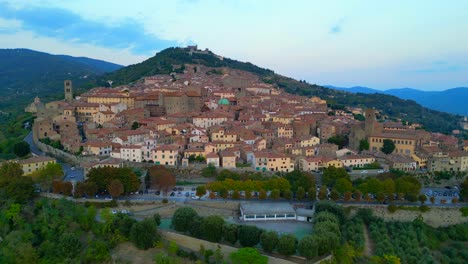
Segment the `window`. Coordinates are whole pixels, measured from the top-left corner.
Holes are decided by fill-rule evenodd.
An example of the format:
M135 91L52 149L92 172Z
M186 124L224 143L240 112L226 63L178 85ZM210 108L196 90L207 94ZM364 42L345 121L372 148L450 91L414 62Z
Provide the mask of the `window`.
M247 219L252 219L256 217L253 215L245 215L246 220Z
M285 217L290 218L295 217L295 214L287 214L287 216Z

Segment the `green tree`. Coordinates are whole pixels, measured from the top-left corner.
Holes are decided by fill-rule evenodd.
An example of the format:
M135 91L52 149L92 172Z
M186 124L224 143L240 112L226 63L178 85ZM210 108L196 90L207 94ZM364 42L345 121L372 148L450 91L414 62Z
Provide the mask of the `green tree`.
M308 200L311 201L315 201L316 199L317 194L316 193L316 189L315 184L313 187L309 188L307 193L308 197Z
M208 241L215 242L220 242L222 238L223 234L224 219L222 217L218 216L208 216L204 218L203 217L202 228L204 236Z
M115 198L121 196L119 195L123 194L124 190L123 184L118 180L117 179L110 182L107 189L108 189L110 195Z
M20 164L16 162L3 162L0 167L0 186L9 181L10 179L19 177L23 176L23 172L22 168Z
M418 196L418 200L422 203L420 204L424 204L427 200L427 196L423 194L421 194Z
M60 245L59 249L58 254L67 258L72 259L80 255L83 246L76 234L70 233L65 233L60 236L59 241L59 245Z
M359 150L360 152L364 150L369 150L369 146L370 147L368 140L367 142L367 139L363 139L359 141Z
M260 242L261 246L264 251L269 253L274 251L278 243L278 236L277 232L273 231L269 231L267 232L263 232L260 237Z
M158 233L156 225L153 220L148 218L140 222L135 223L132 227L130 233L130 240L134 243L137 248L145 250L154 246L157 241L159 241L160 237L159 233Z
M177 231L181 232L185 232L189 231L190 225L193 220L198 216L197 212L192 208L190 207L181 207L176 210L173 215L171 224L173 228Z
M283 198L287 200L291 200L292 198L292 191L290 190L285 190L283 193Z
M232 199L238 200L239 198L240 200L240 192L238 190L234 190L232 194Z
M271 191L270 196L271 199L275 200L279 199L280 195L280 191L277 189L275 189Z
M315 185L315 181L314 177L311 173L303 172L298 170L294 170L294 171L287 173L284 177L290 184L290 188L293 192L297 192L297 188L301 187L305 190L309 189L310 188L314 185Z
M64 174L64 173L60 164L54 163L48 163L45 167L31 174L32 178L37 182L45 189L49 191L51 187L54 180L58 180L62 178Z
M384 139L383 142L383 147L381 149L382 152L386 154L388 154L392 153L395 149L395 145L393 141L389 139Z
M261 232L261 230L255 226L243 225L239 227L239 233L238 235L239 241L242 247L251 247L255 246L259 243Z
M189 232L192 237L201 238L203 238L204 233L203 224L203 218L199 216L195 216L197 217L194 217L191 223L189 223Z
M333 189L330 194L330 198L334 201L335 201L339 200L340 196L339 192L335 189Z
M267 198L267 194L265 190L264 191L263 189L259 191L259 196L257 197L261 200L265 200Z
M225 224L223 228L223 239L234 245L237 242L238 238L238 230L239 226L235 224Z
M304 199L305 197L305 189L302 187L298 187L296 194L297 201L298 199L299 201Z
M29 144L23 141L16 143L13 147L13 152L16 156L20 157L24 157L30 153L30 148Z
M156 225L156 226L160 226L161 222L161 217L159 213L157 213L153 215L153 219Z
M339 149L341 149L348 144L348 137L346 136L340 135L336 135L331 137L327 140L328 142L329 143L338 145Z
M298 251L300 255L310 260L316 257L317 256L318 246L313 235L307 235L301 239L298 245Z
M134 130L138 129L140 127L139 123L135 121L135 122L132 123L131 129Z
M336 185L337 180L341 178L350 179L349 175L344 168L336 168L333 166L327 168L323 171L322 180L323 178L323 183L327 185L332 187Z
M296 237L292 234L285 234L280 237L278 241L277 248L278 253L288 256L295 254L296 251L297 241Z
M460 194L461 198L465 201L468 201L468 178L467 176L461 185Z
M204 177L210 177L208 178L216 177L217 175L216 167L213 164L209 163L208 166L202 169L201 174Z
M344 194L345 192L352 191L353 187L351 182L349 179L345 178L339 178L336 182L335 188L340 194Z
M226 199L228 196L228 190L224 187L220 189L219 192L219 196L223 198L224 199Z
M7 185L0 189L3 192L0 192L0 197L3 201L0 201L0 205L5 200L10 200L17 203L23 204L31 200L34 195L34 183L31 178L26 176L19 177L13 178L9 181Z
M206 195L207 191L205 186L203 185L199 185L201 186L197 186L196 191L196 195L200 198L205 195Z
M318 198L321 200L325 200L327 198L327 194L328 194L326 186L325 185L321 187L318 194Z
M232 264L266 264L268 263L268 259L267 257L262 255L254 248L249 247L239 248L236 252L231 253L229 257L232 262Z
M361 201L362 197L362 192L358 190L355 190L354 193L354 199L357 201Z

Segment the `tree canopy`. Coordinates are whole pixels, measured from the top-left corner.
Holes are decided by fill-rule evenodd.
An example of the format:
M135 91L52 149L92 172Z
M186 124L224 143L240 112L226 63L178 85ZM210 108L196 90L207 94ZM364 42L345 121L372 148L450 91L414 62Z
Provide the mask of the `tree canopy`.
M131 168L126 167L122 168L106 167L99 168L91 168L87 176L87 182L91 182L95 183L97 187L99 192L104 192L113 180L119 180L122 184L124 188L124 193L128 193L137 191L140 186L140 182L138 178Z
M395 150L395 146L394 142L390 139L384 139L383 142L383 147L381 149L382 152L386 154L390 154Z

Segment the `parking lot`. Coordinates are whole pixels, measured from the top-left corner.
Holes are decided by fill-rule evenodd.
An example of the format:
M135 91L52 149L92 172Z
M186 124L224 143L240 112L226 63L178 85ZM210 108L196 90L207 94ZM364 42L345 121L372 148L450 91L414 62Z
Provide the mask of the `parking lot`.
M452 203L452 199L459 199L459 191L457 187L454 187L448 186L445 188L425 188L421 189L421 194L425 194L428 199L425 203L431 203L430 198L433 197L435 198L435 204L444 204L442 203L448 204Z

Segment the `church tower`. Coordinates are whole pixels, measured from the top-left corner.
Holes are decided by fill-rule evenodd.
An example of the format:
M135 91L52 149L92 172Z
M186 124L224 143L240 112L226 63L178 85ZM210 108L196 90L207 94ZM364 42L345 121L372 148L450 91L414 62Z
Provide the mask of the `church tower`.
M372 135L376 132L375 130L377 121L376 123L375 110L373 109L366 109L365 112L365 129L366 137L368 137Z
M72 81L70 80L65 80L64 83L64 88L65 100L66 102L71 103L73 100L73 96Z

